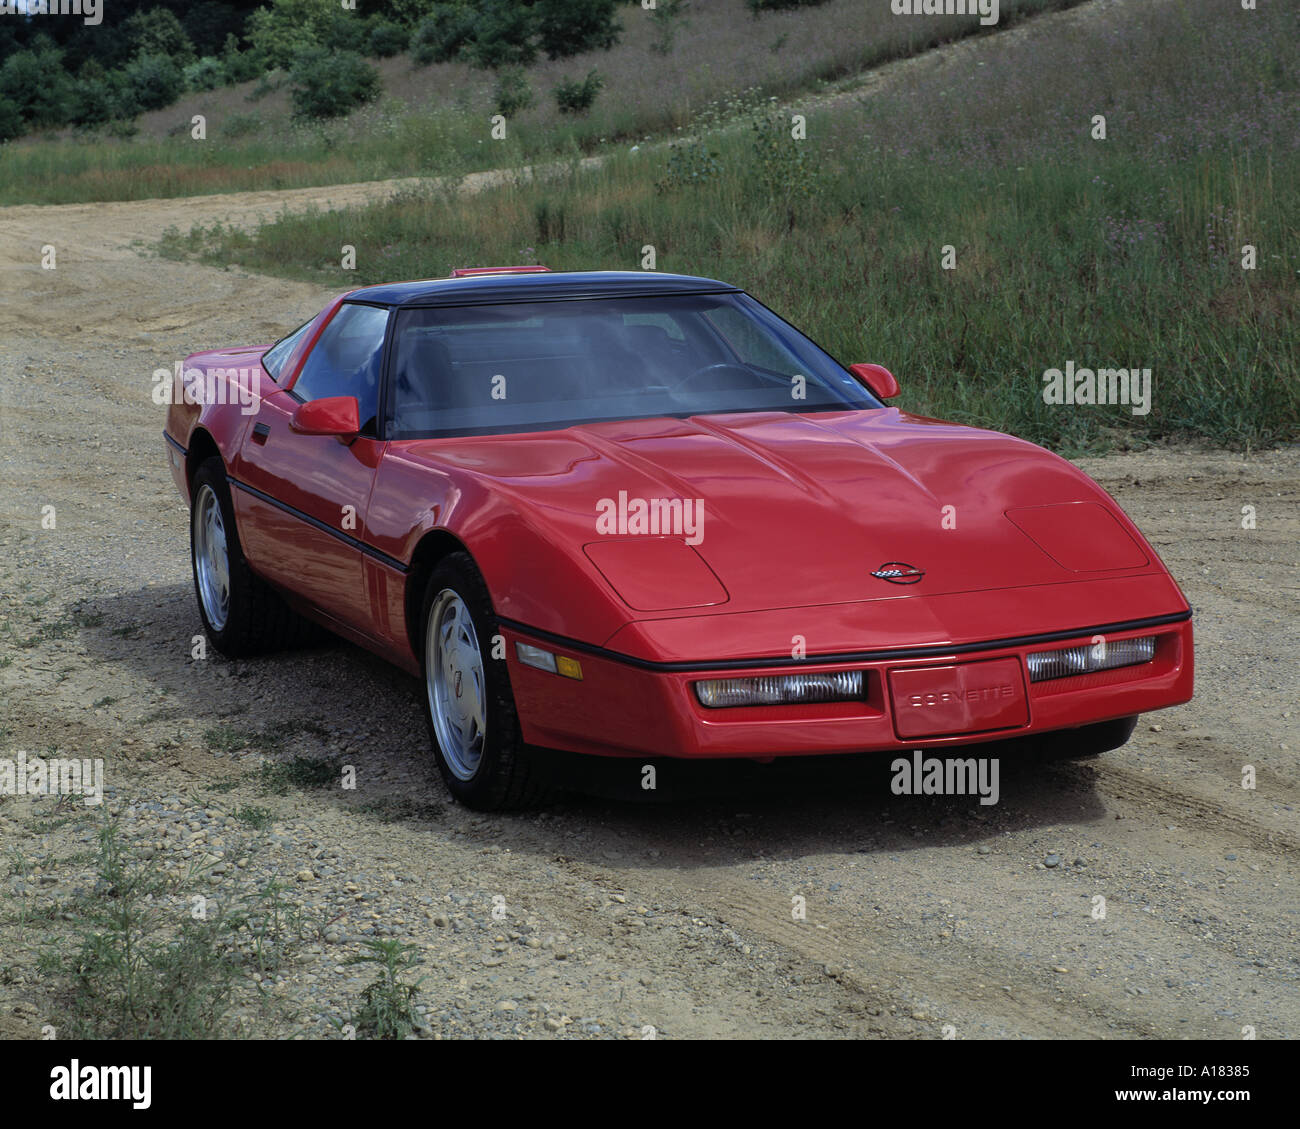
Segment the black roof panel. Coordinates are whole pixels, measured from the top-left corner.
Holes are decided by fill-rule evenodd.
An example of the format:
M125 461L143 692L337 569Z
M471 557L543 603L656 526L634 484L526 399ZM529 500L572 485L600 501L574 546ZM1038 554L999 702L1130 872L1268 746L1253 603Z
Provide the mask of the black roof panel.
M394 306L445 306L523 301L718 292L737 292L740 288L719 281L692 276L633 271L586 271L489 275L380 284L355 290L347 296L352 299Z

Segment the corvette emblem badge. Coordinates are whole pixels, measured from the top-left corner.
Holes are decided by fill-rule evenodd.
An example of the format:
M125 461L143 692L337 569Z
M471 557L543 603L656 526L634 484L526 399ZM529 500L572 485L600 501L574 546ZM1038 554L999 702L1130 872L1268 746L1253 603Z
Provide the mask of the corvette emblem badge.
M925 574L924 570L903 562L891 561L883 564L871 572L871 576L896 584L914 584L920 581Z

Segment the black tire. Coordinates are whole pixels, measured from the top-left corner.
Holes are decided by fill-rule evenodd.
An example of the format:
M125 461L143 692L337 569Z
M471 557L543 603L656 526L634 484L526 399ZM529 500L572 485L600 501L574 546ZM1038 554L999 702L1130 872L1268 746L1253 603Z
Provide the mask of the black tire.
M201 463L193 478L190 524L191 561L196 597L205 632L215 648L228 658L239 658L318 641L326 635L324 630L305 620L287 606L278 593L253 573L244 556L239 540L229 486L221 458L213 457ZM198 561L202 510L208 491L215 496L224 529L228 579L225 621L218 626L205 603Z
M1042 739L1045 751L1052 758L1070 760L1091 759L1124 745L1131 738L1138 720L1138 715L1093 724L1074 729L1046 734Z
M501 634L485 581L469 555L458 551L441 560L430 576L421 606L419 646L423 684L421 697L434 758L445 785L456 799L473 809L487 811L528 809L544 804L553 795L553 778L538 751L527 746L522 739L506 661L493 656L493 640ZM483 684L481 699L485 719L477 746L477 761L472 767L464 764L465 754L444 748L434 716L434 691L430 676L430 653L441 648L436 638L430 647L430 617L445 592L458 598L471 619L479 656Z

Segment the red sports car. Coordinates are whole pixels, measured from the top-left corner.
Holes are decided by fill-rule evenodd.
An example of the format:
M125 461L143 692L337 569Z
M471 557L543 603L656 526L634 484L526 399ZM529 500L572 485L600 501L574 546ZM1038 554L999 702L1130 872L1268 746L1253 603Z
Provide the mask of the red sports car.
M1124 743L1139 713L1188 701L1193 689L1192 611L1174 579L1115 501L1069 462L1023 440L887 408L899 385L878 365L844 366L739 288L713 280L664 274L503 268L350 291L275 345L196 352L178 375L165 430L173 477L191 508L192 563L200 613L211 643L230 657L259 652L298 638L307 619L374 651L420 679L435 756L449 789L467 805L488 809L533 803L546 792L550 750L623 757L744 758L952 747L1049 732L1051 745L1085 755Z

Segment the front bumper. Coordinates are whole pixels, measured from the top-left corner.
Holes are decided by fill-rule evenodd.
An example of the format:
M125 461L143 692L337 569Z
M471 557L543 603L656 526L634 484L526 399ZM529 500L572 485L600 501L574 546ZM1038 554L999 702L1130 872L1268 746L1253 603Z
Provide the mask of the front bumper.
M1091 643L1098 628L974 646L914 648L886 657L847 661L795 661L748 672L729 664L711 669L674 669L682 664L655 664L561 641L518 625L503 626L511 679L525 741L535 745L597 755L695 758L795 756L964 745L1068 729L1185 703L1192 697L1194 676L1192 624L1189 617L1173 623L1168 615L1106 632L1107 641L1155 635L1155 657L1148 663L1034 683L1029 680L1024 658L1029 652ZM847 702L710 709L700 704L691 684L706 678L742 676L747 673L792 674L849 669L864 671L863 699ZM985 663L1000 684L1014 685L1019 708L973 712L974 724L995 726L929 736L908 735L934 731L915 711L926 702L927 679L937 687L960 684L975 664ZM533 644L580 661L583 680L563 678L517 662L515 641Z

